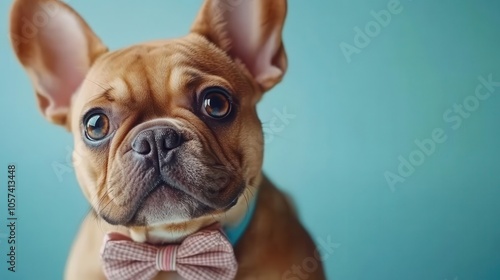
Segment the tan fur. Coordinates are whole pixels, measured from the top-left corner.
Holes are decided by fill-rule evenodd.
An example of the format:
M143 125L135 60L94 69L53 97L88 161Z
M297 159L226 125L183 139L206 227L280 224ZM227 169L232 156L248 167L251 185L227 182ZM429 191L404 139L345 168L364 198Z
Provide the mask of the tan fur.
M280 81L286 70L287 62L281 36L286 10L286 1L265 1L243 2L254 10L249 15L255 28L254 40L245 45L244 39L229 23L238 20L238 7L227 4L236 2L208 0L204 4L190 34L182 38L144 43L109 52L85 22L68 5L55 0L16 0L11 11L11 34L22 36L24 26L20 18L31 18L45 4L55 5L60 16L72 17L78 23L70 29L80 33L86 44L76 53L81 59L77 70L68 67L50 42L50 37L43 30L25 42L13 42L14 51L32 79L40 109L49 121L66 127L74 136L74 155L76 175L84 195L94 210L83 222L68 259L65 279L72 280L104 279L98 250L107 231L117 231L130 236L137 242L159 243L176 242L216 221L226 226L238 224L247 212L248 201L257 199L256 210L249 227L235 248L239 266L237 279L284 279L285 272L302 263L305 258L314 256L315 244L301 225L285 195L279 191L262 175L263 135L255 107L262 94ZM133 139L142 129L166 124L179 130L186 139L185 151L204 171L205 179L218 170L231 174L231 181L243 180L243 189L237 204L228 210L216 209L200 217L188 219L181 214L168 222L159 223L148 220L155 209L163 209L158 195L143 203L145 224L126 224L128 213L142 213L133 209L134 199L142 190L130 172L136 167L128 155ZM221 86L233 94L237 114L229 124L208 125L192 107L202 89L212 86ZM97 151L89 148L82 139L82 114L90 108L104 107L111 112L113 136L109 143ZM239 192L237 183L221 192L217 199L226 201ZM176 273L159 273L155 280L179 279ZM322 265L306 279L324 279ZM66 84L62 77L71 74L82 82ZM103 217L116 221L114 226L106 222ZM54 83L49 81L52 77L61 78ZM51 91L69 96L59 97Z

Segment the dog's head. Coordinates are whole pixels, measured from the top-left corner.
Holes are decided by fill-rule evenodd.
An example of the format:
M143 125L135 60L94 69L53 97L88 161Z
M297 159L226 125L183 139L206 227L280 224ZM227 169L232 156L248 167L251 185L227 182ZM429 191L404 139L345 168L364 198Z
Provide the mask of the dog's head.
M181 38L139 44L110 52L79 15L64 3L56 0L16 0L11 11L11 37L15 53L31 78L41 112L49 121L67 128L74 136L74 153L79 159L75 167L77 178L85 195L98 215L112 225L143 226L180 223L203 217L215 217L228 211L234 206L246 202L239 198L253 187L260 176L263 150L262 128L254 107L263 94L281 80L285 72L287 63L282 40L282 30L286 12L286 0L207 0L203 5L188 35Z

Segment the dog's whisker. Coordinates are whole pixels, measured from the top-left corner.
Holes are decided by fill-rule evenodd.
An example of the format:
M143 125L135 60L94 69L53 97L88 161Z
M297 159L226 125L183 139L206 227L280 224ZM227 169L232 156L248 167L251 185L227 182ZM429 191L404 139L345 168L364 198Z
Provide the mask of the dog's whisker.
M247 207L246 205L247 211L248 212L250 208L249 203L249 201L247 196L244 192L243 196L245 200Z
M97 204L96 203L97 208L96 210L100 212L104 211L112 202L114 202L115 197L111 198L104 206L102 205L106 197L110 197L109 196L115 189L113 188L109 188L111 189L107 189L105 193L101 196L101 198Z
M107 85L103 85L95 81L90 79L87 77L84 79L96 85L105 91L106 91L112 88L111 86Z
M101 205L104 201L107 198L105 197L110 197L108 196L112 194L111 193L115 190L114 188L110 188L106 190L98 200L97 202L96 200L96 205L98 209L96 210L101 210L100 205L101 207Z

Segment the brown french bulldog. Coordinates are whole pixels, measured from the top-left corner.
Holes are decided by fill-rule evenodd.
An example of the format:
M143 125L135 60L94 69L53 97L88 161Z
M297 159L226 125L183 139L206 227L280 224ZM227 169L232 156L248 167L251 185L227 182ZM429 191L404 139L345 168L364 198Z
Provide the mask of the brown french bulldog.
M144 43L110 52L79 15L65 3L55 0L16 0L11 11L10 30L14 51L31 78L41 112L51 122L64 127L74 135L74 157L78 156L75 173L84 195L91 205L92 213L84 220L69 257L65 274L66 279L96 280L105 278L99 253L106 232L115 231L131 237L135 242L153 244L175 243L217 221L225 228L238 227L246 217L251 216L241 237L233 247L238 264L236 279L325 279L321 263L311 273L294 275L290 270L317 253L315 244L299 221L288 199L262 175L263 131L256 110L256 105L264 93L280 82L287 68L287 60L282 40L282 31L287 9L286 0L209 0L205 1L188 35L182 38ZM179 279L177 272L159 272L154 279Z

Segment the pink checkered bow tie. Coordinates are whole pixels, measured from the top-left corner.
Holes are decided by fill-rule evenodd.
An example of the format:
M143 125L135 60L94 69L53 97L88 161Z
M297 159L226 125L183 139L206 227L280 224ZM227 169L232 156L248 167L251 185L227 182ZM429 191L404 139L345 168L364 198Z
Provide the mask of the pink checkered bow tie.
M220 230L206 229L189 236L179 245L169 245L161 247L135 242L128 237L118 233L111 233L107 235L101 251L101 256L104 263L105 276L110 280L150 280L161 271L176 271L179 275L188 280L204 280L208 279L227 280L234 279L237 271L237 265L232 246Z

